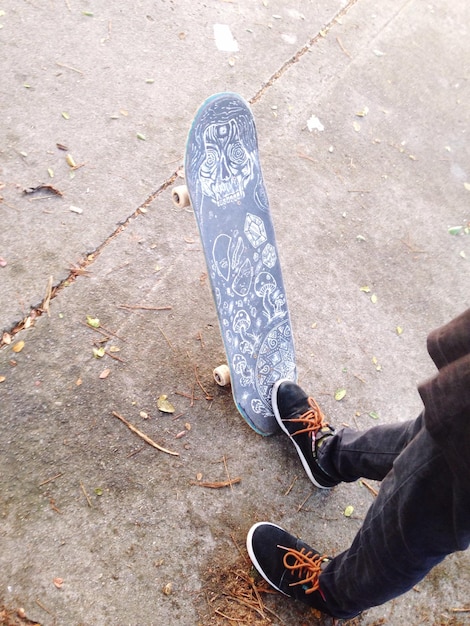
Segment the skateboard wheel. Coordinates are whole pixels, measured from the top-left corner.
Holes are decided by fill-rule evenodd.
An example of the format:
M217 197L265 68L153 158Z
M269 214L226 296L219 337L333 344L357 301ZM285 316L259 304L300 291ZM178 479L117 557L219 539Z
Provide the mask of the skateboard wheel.
M174 205L178 208L184 208L190 206L190 200L188 190L186 185L181 185L174 188L172 192L172 200Z
M221 365L213 370L213 374L215 382L220 386L227 386L230 382L230 371L228 365Z

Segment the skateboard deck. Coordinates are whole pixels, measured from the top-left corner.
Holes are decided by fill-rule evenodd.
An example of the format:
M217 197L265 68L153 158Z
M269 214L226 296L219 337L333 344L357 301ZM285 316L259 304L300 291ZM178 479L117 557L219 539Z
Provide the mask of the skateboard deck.
M257 137L253 115L248 105L238 94L220 93L212 96L203 103L197 112L188 135L185 158L185 174L187 189L199 230L228 364L233 398L238 411L255 431L264 436L280 432L272 410L271 393L274 383L280 379L297 380L293 337L269 204L260 166Z

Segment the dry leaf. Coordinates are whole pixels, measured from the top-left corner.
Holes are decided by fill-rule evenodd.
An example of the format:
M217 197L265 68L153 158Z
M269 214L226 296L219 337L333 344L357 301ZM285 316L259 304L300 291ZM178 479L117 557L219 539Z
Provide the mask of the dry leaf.
M100 320L97 318L93 318L92 316L88 315L86 317L86 321L89 326L93 328L99 328L100 326Z
M62 587L63 583L64 582L62 578L57 577L53 579L53 581L54 585L59 589Z
M162 395L158 398L157 403L157 408L161 411L167 413L172 413L176 412L174 407L168 399L168 395Z
M163 594L167 596L171 595L173 590L173 586L171 582L169 582L162 588Z
M13 352L18 353L24 348L25 342L22 340L12 346L12 348Z
M4 376L0 376L0 383L4 382L6 379L6 377Z
M108 368L107 368L100 373L99 378L102 379L106 379L109 375L111 370Z

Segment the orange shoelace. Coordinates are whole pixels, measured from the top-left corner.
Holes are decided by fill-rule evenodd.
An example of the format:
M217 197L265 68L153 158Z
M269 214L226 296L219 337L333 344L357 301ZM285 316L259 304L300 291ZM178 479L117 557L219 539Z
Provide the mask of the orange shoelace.
M322 562L328 557L308 552L303 548L299 551L291 548L287 548L280 545L276 547L287 551L283 558L283 562L286 569L300 579L296 582L292 583L288 586L307 585L311 585L311 588L305 590L306 595L312 593L319 589L319 576L321 572L321 568Z
M328 425L322 412L315 400L309 396L308 403L311 408L297 418L283 420L287 422L303 424L304 427L292 434L297 435L304 433L308 433L312 432L315 434L322 428Z

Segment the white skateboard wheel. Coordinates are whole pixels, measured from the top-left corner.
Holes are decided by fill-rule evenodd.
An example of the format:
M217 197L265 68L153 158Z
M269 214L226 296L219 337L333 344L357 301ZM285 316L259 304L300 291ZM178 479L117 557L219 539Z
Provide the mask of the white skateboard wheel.
M227 386L230 382L230 371L228 366L224 364L224 365L219 366L213 370L213 374L215 382L220 386Z
M186 185L181 185L175 187L172 191L172 200L174 205L178 208L184 208L190 206L190 200L188 190Z

